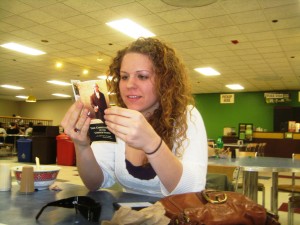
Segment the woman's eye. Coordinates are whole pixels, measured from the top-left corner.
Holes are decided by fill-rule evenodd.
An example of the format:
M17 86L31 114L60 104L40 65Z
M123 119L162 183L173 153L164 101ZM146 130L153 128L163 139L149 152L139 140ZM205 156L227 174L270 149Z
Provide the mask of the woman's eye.
M138 74L138 78L141 80L145 80L148 79L148 75Z
M122 75L120 76L122 80L127 80L128 79L128 75Z

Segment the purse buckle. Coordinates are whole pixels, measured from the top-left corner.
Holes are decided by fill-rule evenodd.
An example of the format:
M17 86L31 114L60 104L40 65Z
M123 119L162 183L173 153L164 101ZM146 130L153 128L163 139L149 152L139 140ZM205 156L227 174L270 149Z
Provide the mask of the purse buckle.
M205 198L207 202L214 204L219 204L223 203L227 201L227 197L226 193L218 191L210 190L205 190L201 192L203 197Z

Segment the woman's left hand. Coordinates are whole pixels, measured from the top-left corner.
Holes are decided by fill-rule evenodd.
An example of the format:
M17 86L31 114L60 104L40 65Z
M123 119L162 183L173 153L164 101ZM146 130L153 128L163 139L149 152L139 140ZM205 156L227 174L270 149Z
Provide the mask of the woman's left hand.
M160 140L158 135L146 119L141 113L137 111L119 107L112 107L105 110L105 122L109 130L125 142L132 147L143 150L147 153L152 152L157 146Z

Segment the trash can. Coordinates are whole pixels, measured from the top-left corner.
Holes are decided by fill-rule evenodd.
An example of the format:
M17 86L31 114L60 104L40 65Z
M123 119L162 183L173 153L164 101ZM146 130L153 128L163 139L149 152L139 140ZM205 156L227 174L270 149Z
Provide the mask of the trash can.
M17 148L18 162L31 162L32 152L32 140L30 139L21 138L17 140Z
M56 136L59 135L59 127L57 126L50 126L36 125L38 126L33 126L32 137L31 136L32 142L32 162L35 162L36 157L40 158L39 159L41 164L56 164L57 156L57 151Z
M73 141L72 141L68 135L64 134L61 134L56 137L57 147L57 164L60 165L72 166L75 165L75 159L76 161L75 153L75 149Z

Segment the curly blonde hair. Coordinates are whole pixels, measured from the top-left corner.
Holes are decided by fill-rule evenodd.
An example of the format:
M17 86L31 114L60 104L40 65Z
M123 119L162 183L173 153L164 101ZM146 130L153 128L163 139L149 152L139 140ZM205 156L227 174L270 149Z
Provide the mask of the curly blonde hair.
M125 54L130 53L139 53L148 56L151 61L152 61L155 74L155 87L156 95L159 101L159 106L148 119L149 122L157 133L159 134L171 150L176 142L176 153L179 154L178 151L182 145L182 141L186 139L187 121L187 105L194 105L194 100L192 96L187 73L184 66L181 61L177 56L175 50L159 40L155 38L139 38L127 47L119 51L109 67L108 74L113 78L107 81L109 91L116 94L117 104L122 107L126 107L121 97L119 86L120 78L120 71L121 63Z

